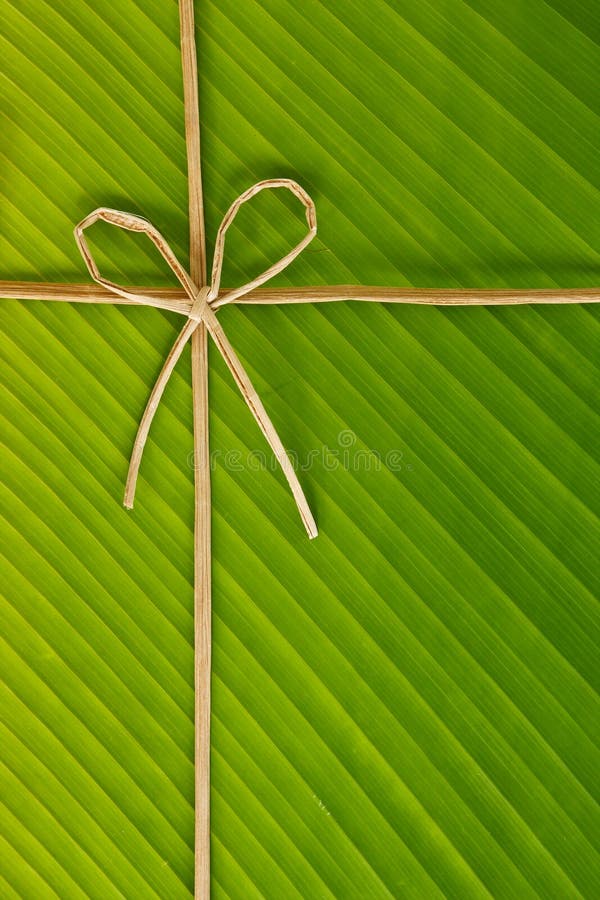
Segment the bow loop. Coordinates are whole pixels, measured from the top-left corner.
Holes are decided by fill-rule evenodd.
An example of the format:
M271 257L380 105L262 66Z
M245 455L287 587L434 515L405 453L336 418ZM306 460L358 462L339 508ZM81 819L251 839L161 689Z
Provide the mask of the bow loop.
M190 298L191 303L198 291L184 267L180 263L166 240L158 230L146 219L136 215L105 207L100 207L93 211L75 227L74 234L76 242L92 278L109 290L135 303L148 305L150 299L142 294L138 294L102 276L84 234L85 230L98 221L103 221L124 230L145 234L155 246Z
M225 215L218 230L215 246L211 279L211 305L213 309L233 302L281 272L298 256L317 234L316 210L313 200L297 182L283 178L265 180L255 184L243 193L234 201ZM305 236L293 249L255 278L240 287L227 292L218 299L222 270L226 232L234 220L242 205L264 190L279 189L287 189L297 197L304 206L308 230Z

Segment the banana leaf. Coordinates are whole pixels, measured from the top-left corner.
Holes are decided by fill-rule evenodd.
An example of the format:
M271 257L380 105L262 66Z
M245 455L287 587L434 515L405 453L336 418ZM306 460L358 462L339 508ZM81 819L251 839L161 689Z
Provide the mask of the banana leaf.
M219 356L211 347L214 639L212 778L212 869L214 898L592 898L600 896L598 789L598 604L600 573L600 309L591 306L446 309L344 303L222 310L222 320L286 445L294 452L321 534L307 542L284 481ZM134 512L119 503L137 421L180 322L161 310L2 301L2 580L1 897L187 898L193 886L193 466L189 356L183 358L161 403L145 454ZM253 182L278 175L298 179L318 203L319 236L277 283L497 288L589 287L600 283L600 21L595 0L372 0L368 3L327 0L197 0L204 177L209 244L230 201ZM0 7L0 279L87 281L72 235L72 226L97 205L112 206L147 216L187 259L187 189L177 9L175 0L2 0ZM227 254L223 283L239 285L281 255L301 228L285 199L260 197L238 217ZM143 242L97 231L102 269L123 283L169 285L169 276Z

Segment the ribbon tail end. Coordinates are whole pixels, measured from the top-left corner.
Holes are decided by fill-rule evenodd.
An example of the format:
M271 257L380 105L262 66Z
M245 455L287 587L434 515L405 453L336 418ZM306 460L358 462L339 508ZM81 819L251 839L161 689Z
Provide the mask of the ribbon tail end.
M134 504L136 481L136 476L132 477L130 468L123 497L123 505L125 509L130 510L134 508Z
M304 509L300 509L302 521L305 527L308 536L311 541L318 537L318 527L307 505Z

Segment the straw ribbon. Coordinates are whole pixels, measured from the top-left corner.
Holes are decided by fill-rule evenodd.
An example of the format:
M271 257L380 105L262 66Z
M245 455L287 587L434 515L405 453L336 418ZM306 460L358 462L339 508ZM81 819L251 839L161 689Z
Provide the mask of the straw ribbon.
M284 472L309 537L317 537L317 527L293 467L280 439L251 381L216 316L216 310L221 306L232 303L281 272L299 255L315 236L317 230L315 204L299 184L289 179L271 179L255 184L236 199L224 217L217 232L210 285L197 286L176 257L166 240L147 220L135 215L103 207L95 210L78 224L74 231L76 241L92 278L107 289L133 303L162 307L160 301L120 286L101 275L84 234L85 230L97 221L104 221L125 230L143 233L152 241L184 289L188 299L187 320L169 353L152 391L140 423L131 456L123 505L132 508L137 478L143 450L151 423L169 378L187 342L200 323L204 323L232 374L240 391ZM303 239L281 259L252 280L219 296L226 233L242 205L264 189L284 188L292 192L304 206L308 230Z

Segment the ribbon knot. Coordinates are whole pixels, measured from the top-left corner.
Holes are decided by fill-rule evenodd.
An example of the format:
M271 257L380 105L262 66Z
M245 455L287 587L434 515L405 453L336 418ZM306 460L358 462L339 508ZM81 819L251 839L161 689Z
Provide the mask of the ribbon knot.
M205 312L208 305L208 301L211 291L210 286L205 286L200 288L194 299L194 300L188 314L188 318L199 323L204 321Z
M317 233L316 212L313 201L300 185L289 179L272 179L257 183L239 196L230 207L220 225L216 237L210 286L197 286L175 255L166 240L150 222L139 216L103 207L96 209L78 224L74 231L76 242L92 278L107 289L135 304L158 306L156 299L124 287L102 276L83 232L97 221L101 220L125 230L143 233L150 239L179 281L188 296L189 308L179 311L187 315L187 320L174 343L155 384L139 425L131 456L123 504L132 509L140 463L151 423L169 378L185 346L196 328L203 322L232 374L244 399L276 457L288 482L309 538L317 537L317 527L289 457L250 379L215 314L217 308L235 301L281 272L300 254ZM303 239L281 259L252 280L237 288L219 294L226 233L242 205L264 189L284 188L292 192L304 205L308 229Z

